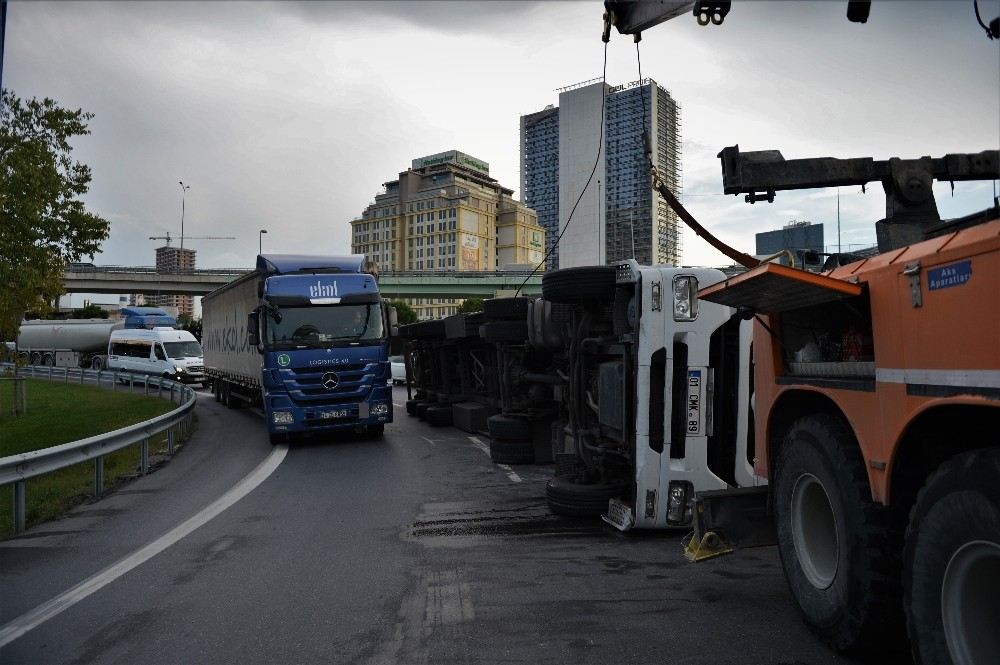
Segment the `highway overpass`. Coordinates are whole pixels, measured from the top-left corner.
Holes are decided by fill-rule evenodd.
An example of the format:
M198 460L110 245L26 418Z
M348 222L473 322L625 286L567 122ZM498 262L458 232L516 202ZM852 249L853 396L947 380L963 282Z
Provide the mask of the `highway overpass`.
M107 293L122 294L139 293L149 295L204 295L249 271L242 269L202 269L178 271L161 271L151 267L109 266L75 266L68 266L64 274L65 288L67 293ZM388 298L490 298L499 291L513 291L528 279L520 293L537 296L541 291L541 273L530 276L523 272L443 272L389 272L379 276L379 284L381 292Z

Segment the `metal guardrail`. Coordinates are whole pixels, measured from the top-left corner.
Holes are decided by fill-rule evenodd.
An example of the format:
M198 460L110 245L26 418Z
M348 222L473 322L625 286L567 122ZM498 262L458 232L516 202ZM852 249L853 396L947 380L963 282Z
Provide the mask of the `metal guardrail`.
M102 386L107 383L112 391L127 387L130 393L142 388L143 394L166 397L179 405L176 409L152 419L103 434L43 449L0 458L0 486L13 484L14 533L22 533L25 528L25 480L90 460L94 461L94 497L102 495L104 482L104 456L132 445L140 444L140 473L145 476L149 469L149 440L156 435L167 432L167 452L172 455L178 434L182 436L190 429L196 398L194 390L188 386L160 377L105 370L93 370L63 367L27 366L18 369L18 378L40 378L50 380ZM0 363L0 370L6 371L13 367L10 363Z

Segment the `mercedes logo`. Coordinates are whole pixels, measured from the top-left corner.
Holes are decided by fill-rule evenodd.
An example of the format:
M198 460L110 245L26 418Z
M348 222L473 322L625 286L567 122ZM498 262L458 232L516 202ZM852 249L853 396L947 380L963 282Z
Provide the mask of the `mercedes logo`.
M329 372L324 374L322 378L322 385L328 390L334 390L339 384L339 378L335 372Z

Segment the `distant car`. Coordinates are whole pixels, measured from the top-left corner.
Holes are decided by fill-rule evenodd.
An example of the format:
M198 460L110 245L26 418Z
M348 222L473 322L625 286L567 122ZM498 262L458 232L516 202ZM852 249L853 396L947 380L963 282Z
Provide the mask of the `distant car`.
M390 356L392 383L395 384L404 384L406 381L406 373L404 359L400 354L395 356Z

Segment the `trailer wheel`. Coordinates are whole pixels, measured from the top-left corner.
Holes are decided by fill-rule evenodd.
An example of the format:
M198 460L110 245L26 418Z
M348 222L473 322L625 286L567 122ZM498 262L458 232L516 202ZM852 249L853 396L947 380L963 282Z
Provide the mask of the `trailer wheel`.
M105 362L102 358L98 356L91 359L90 365L90 369L99 371L104 369Z
M55 359L52 353L45 353L42 359L42 365L49 367L55 366Z
M487 421L488 430L492 439L496 439L520 441L532 439L532 428L531 423L527 420L506 415L498 414L489 417Z
M570 476L556 476L549 481L546 488L546 497L551 512L558 515L574 517L598 517L607 511L609 499L620 498L626 494L626 487L622 484L610 484L602 483L586 484L577 482L578 478Z
M42 355L38 352L31 352L29 359L29 365L40 365Z
M511 319L522 320L526 320L529 299L525 297L502 297L488 299L484 301L484 308L483 312L486 319L491 321Z
M776 460L774 507L780 557L792 595L807 624L836 650L856 652L895 650L902 642L902 614L898 548L891 546L886 510L873 502L867 476L852 432L840 418L827 414L814 414L797 420L786 434Z
M528 330L526 321L491 321L482 325L479 331L480 337L487 341L494 342L523 342L527 340L528 334Z
M904 552L904 603L914 659L921 664L946 663L980 665L1000 662L1000 633L996 624L1000 611L1000 449L974 451L956 456L944 464L928 479L911 511Z
M495 439L491 437L489 447L491 460L495 463L500 464L532 464L535 460L535 455L534 446L532 441L518 441Z
M451 405L438 405L429 407L426 411L425 417L427 422L433 426L450 426L453 422L453 411Z
M615 266L581 266L579 267L567 268L545 273L542 279L542 293L545 300L555 303L572 304L611 303L615 295L616 271Z

